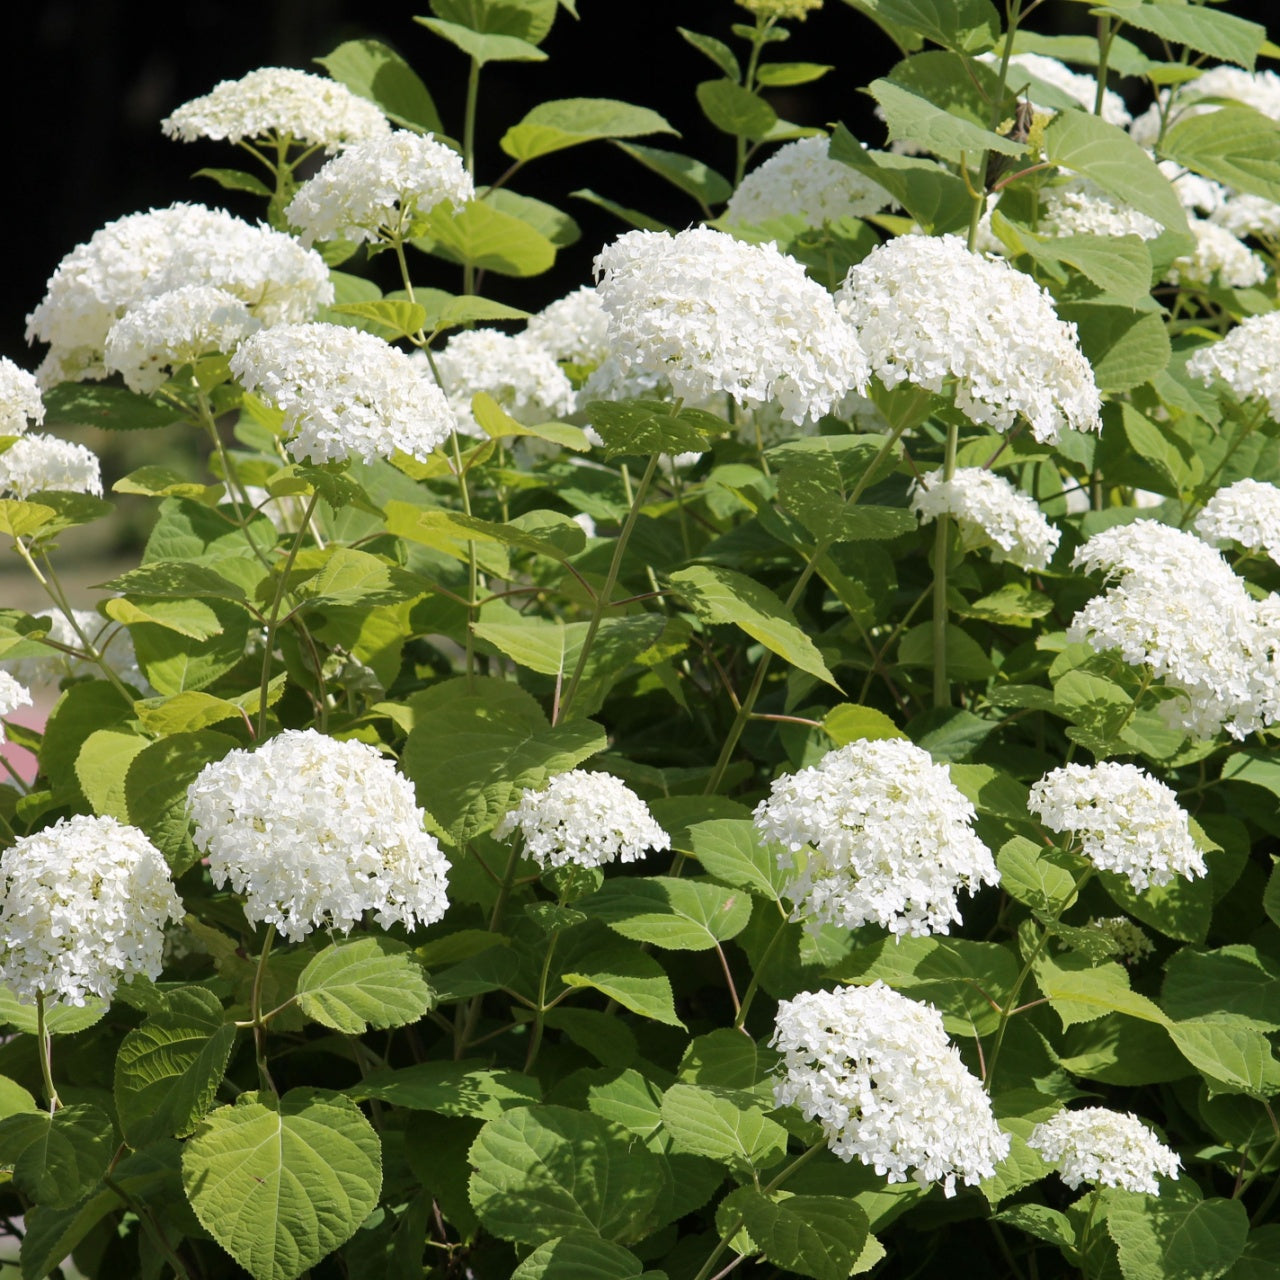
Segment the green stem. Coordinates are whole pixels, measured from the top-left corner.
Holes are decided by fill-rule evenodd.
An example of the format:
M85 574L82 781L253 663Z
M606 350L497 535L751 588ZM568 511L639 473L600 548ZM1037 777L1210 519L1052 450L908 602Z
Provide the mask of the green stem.
M1007 11L1007 25L998 72L997 87L991 102L988 127L991 133L997 132L1000 124L1009 67L1013 49L1014 38L1019 22L1023 0L1009 0ZM967 245L970 251L974 251L979 227L986 204L986 176L991 152L984 150L978 158L977 183L971 187L974 197L967 237Z
M59 1109L62 1105L52 1078L52 1039L47 1027L46 1018L45 999L43 991L38 991L36 997L37 1039L41 1073L45 1095L51 1115Z
M655 453L650 455L646 469L635 491L626 519L615 543L613 554L602 589L595 597L586 635L566 691L558 706L555 718L558 723L567 719L583 675L592 645L616 585L626 547L658 464L659 454Z
M539 1054L545 1023L545 1014L548 1010L546 995L552 960L559 934L557 929L550 935L540 974L537 1004L530 1042L523 1070L526 1074L530 1072Z
M465 644L466 677L470 686L474 679L475 667L474 638L474 627L478 619L478 604L479 582L478 559L475 540L467 540L469 582ZM458 434L455 430L451 435L451 443L455 468L457 473L461 501L465 515L471 518L472 512L468 485L460 448Z
M759 986L760 975L764 970L777 944L781 939L789 922L785 914L776 931L756 964L749 983L744 992L734 1024L734 1029L743 1029L748 1012Z
M1213 470L1197 488L1199 493L1209 493L1227 464L1235 453L1266 416L1266 404L1260 404L1255 414L1250 418L1242 418L1239 431ZM1178 528L1185 528L1195 510L1202 504L1193 495L1186 505L1179 521Z
M945 512L938 515L935 541L932 627L934 675L933 686L933 699L935 707L945 707L951 704L950 689L946 671L947 626L948 620L947 585L951 522L950 516ZM948 423L944 459L943 480L948 482L954 477L958 439L958 423Z
M1102 117L1105 98L1109 55L1114 37L1119 27L1113 28L1110 19L1105 16L1099 16L1097 20L1099 55L1096 74L1097 84L1094 108L1094 114Z
M766 17L757 13L756 23L743 86L748 92L755 93L755 82L760 58L767 34L776 23L776 17ZM744 177L747 157L747 143L745 137L739 135L735 139L735 166L734 189L740 185Z
M251 1016L255 1048L255 1055L261 1086L273 1094L277 1092L269 1070L266 1047L266 1028L261 1009L262 988L268 960L275 936L275 926L269 923L255 974L251 997Z
M1089 1280L1089 1265L1088 1242L1092 1229L1093 1223L1100 1201L1101 1190L1100 1186L1095 1186L1091 1196L1089 1209L1078 1239L1082 1280Z
M476 169L475 138L481 63L473 58L470 65L465 106L463 144L463 158L468 174L474 179ZM464 276L463 293L469 295L475 292L475 275L473 265L468 261L464 266Z

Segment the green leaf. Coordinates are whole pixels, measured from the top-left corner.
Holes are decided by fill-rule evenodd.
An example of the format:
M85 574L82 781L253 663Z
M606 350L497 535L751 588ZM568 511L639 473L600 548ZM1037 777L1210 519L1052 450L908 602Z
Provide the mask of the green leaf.
M960 163L962 158L974 160L986 151L1012 156L1022 156L1026 150L1025 144L1011 140L950 112L918 93L886 78L878 78L866 88L884 111L890 141L908 140L920 147L954 163Z
M477 638L493 645L520 665L546 675L568 676L575 670L590 623L551 623L531 616L525 624L483 623L475 625L474 632ZM657 640L665 626L659 615L638 615L604 620L597 630L584 672L588 680L624 670Z
M1061 1020L1064 1029L1076 1023L1087 1023L1112 1011L1164 1026L1173 1034L1171 1022L1153 1001L1131 990L1128 975L1118 963L1109 962L1094 967L1087 956L1076 953L1054 956L1041 952L1033 968L1036 982Z
M90 995L83 1006L54 1004L46 1008L46 1029L50 1035L70 1035L93 1026L103 1018L109 1007L109 1003ZM7 1025L22 1033L35 1036L38 1032L35 1003L22 1003L8 986L0 984L0 1025Z
M0 1076L0 1119L23 1112L33 1112L39 1110L33 1095L15 1081L6 1076Z
M401 603L425 594L427 585L421 579L378 556L354 549L340 546L326 549L319 570L296 588L297 594L310 605L323 608L337 605L356 606L366 609L379 605Z
M866 1215L853 1201L842 1197L803 1195L772 1201L756 1189L744 1186L726 1196L717 1210L717 1226L723 1238L733 1236L743 1226L766 1259L780 1268L819 1280L847 1280L867 1241L869 1227Z
M148 744L147 740L130 732L114 729L96 730L84 742L76 759L75 772L80 789L96 814L127 822L128 816L124 793L125 777L132 761Z
M535 1245L578 1232L619 1242L640 1240L651 1231L650 1218L665 1187L665 1161L636 1143L625 1129L591 1114L555 1105L516 1109L484 1125L471 1150L470 1200L485 1227L499 1238Z
M1074 876L1054 861L1047 850L1020 836L1009 840L1000 848L996 859L1002 890L1037 912L1055 918L1074 897Z
M386 45L374 39L345 41L326 57L315 59L332 77L360 96L372 101L395 123L420 132L444 133L444 129L436 107L427 87L402 57Z
M422 221L423 235L412 242L416 247L452 262L513 277L526 277L541 274L553 265L557 248L549 238L520 218L496 208L486 201L474 199L455 211L448 203L436 206Z
M46 430L62 427L87 426L109 431L153 429L168 426L182 419L182 412L171 403L139 395L121 387L95 382L63 383L44 392L42 397L46 411L44 426Z
M1242 1201L1220 1198L1201 1200L1195 1193L1178 1194L1173 1186L1161 1195L1112 1195L1105 1214L1106 1231L1118 1248L1120 1266L1125 1280L1210 1280L1223 1275L1243 1251L1249 1227L1248 1212Z
M608 98L571 98L543 102L529 111L521 121L507 130L499 142L502 150L514 159L523 162L573 146L599 139L632 137L655 133L677 133L663 117L651 109Z
M196 564L179 560L157 559L99 585L103 589L126 595L151 599L173 598L181 600L199 598L243 600L246 594L243 587L226 577L210 564Z
M139 665L158 693L170 695L189 689L202 689L232 669L243 659L250 628L249 616L241 607L216 599L207 605L219 628L219 632L203 640L195 640L156 623L144 622L131 624L130 629Z
M64 1106L50 1116L47 1112L17 1113L0 1121L0 1169L9 1169L15 1187L32 1201L54 1208L70 1206L86 1194L104 1172L112 1154L114 1131L109 1116L95 1105Z
M643 1272L644 1264L632 1253L621 1246L586 1232L571 1232L563 1236L543 1243L524 1259L511 1275L511 1280L633 1280Z
M589 188L579 188L569 193L574 197L582 199L605 210L629 225L644 230L674 233L674 228L640 211L627 207L600 195Z
M271 189L255 175L238 170L227 168L202 168L194 172L193 177L208 177L224 189L243 192L270 199L272 193Z
M517 37L536 45L543 41L552 28L557 11L557 0L431 0L430 7L436 15L444 20L457 23L478 32L503 34Z
M406 1025L424 1016L432 1004L431 991L416 960L401 945L384 936L369 936L330 946L315 956L298 977L297 1000L304 1014L315 1021L349 1035L360 1035L371 1028L384 1029Z
M1260 196L1274 202L1280 202L1280 128L1275 121L1250 108L1231 105L1200 114L1186 113L1170 128L1161 144L1160 154L1193 171L1225 184L1238 191Z
M1280 1030L1280 963L1249 945L1234 945L1207 952L1187 947L1175 952L1167 962L1162 1004L1168 1014L1178 1021L1225 1011L1246 1017L1268 1031Z
M417 15L415 20L459 48L481 66L492 61L545 61L548 55L526 40L510 35L481 33L456 23Z
M1064 108L1045 130L1045 156L1050 163L1088 178L1109 193L1181 236L1190 235L1185 212L1171 184L1147 153L1122 129L1082 110Z
M704 1086L721 1094L727 1091L745 1097L755 1097L766 1102L772 1102L772 1082L779 1056L772 1050L761 1046L738 1030L721 1028L692 1039L680 1063L678 1074L682 1081Z
M676 152L625 142L616 142L616 146L637 161L707 207L726 201L732 193L733 187L720 173L700 161Z
M576 905L588 915L601 920L622 936L669 950L706 951L741 932L751 915L751 899L747 894L703 881L656 876L644 878L620 878L607 881L599 891Z
M424 328L427 313L421 305L404 300L382 299L375 301L351 303L331 306L328 310L333 317L350 316L367 322L367 328L391 341L416 334Z
M403 1068L372 1071L358 1084L348 1089L347 1093L358 1101L375 1100L394 1106L454 1117L472 1117L489 1121L515 1108L524 1108L541 1101L541 1091L537 1080L510 1070L494 1070L477 1060L422 1063Z
M832 65L807 62L777 62L761 64L757 70L757 82L767 88L791 87L814 82L822 78L830 71L834 69Z
M562 973L561 979L569 987L595 989L636 1014L671 1026L684 1027L676 1014L670 981L665 972L653 957L633 947L616 942L589 951L575 961L575 971Z
M442 332L449 329L479 322L528 319L528 313L495 301L474 295L469 295L449 299L440 309L429 312L428 323L433 332Z
M1280 863L1272 867L1263 897L1262 906L1269 919L1274 923L1280 925Z
M1120 18L1127 24L1156 35L1172 44L1183 45L1222 61L1234 63L1251 71L1266 36L1266 29L1260 24L1201 5L1180 5L1165 3L1122 3L1101 6L1099 11Z
M737 819L715 819L694 824L689 829L689 851L697 859L708 874L730 885L776 902L780 899L789 875L779 867L777 857L779 847L763 843L753 822Z
M235 1025L225 1021L219 999L200 987L187 987L166 993L164 1009L151 1014L141 1026L125 1034L116 1059L114 1085L117 1113L126 1141L135 1149L169 1136L185 1137L192 1133L213 1103L226 1070L236 1033Z
M1241 1093L1265 1100L1280 1092L1280 1061L1276 1060L1267 1036L1255 1023L1236 1014L1216 1012L1197 1018L1168 1023L1167 1030L1180 1052L1204 1077L1211 1093Z
M892 28L904 28L940 45L960 52L977 53L993 47L1001 29L1000 17L989 0L845 0L853 7Z
M208 1115L183 1151L182 1170L185 1191L200 1223L229 1254L257 1280L293 1280L352 1237L376 1204L382 1183L381 1146L376 1132L353 1102L340 1095L297 1089L279 1099L249 1091Z
M697 565L670 575L671 583L703 622L709 624L734 624L789 663L835 687L839 687L814 644L795 622L790 613L767 588L742 574L719 566Z
M708 57L724 74L730 80L740 83L742 79L742 71L738 59L730 47L721 40L677 26L678 32L685 41Z
M908 509L864 504L858 501L858 492L876 477L865 474L874 465L879 471L882 441L879 437L819 437L782 450L777 496L780 505L795 517L818 539L839 542L852 541L889 540L918 528L917 517Z
M673 455L683 452L701 452L709 446L708 437L695 426L695 420L675 413L673 407L661 401L627 400L618 402L591 401L586 407L586 415L604 442L604 452L607 459L622 455L632 456L662 453Z
M1170 341L1161 315L1157 312L1136 310L1104 303L1077 302L1058 304L1059 317L1077 325L1082 350L1092 367L1096 384L1102 392L1122 392L1138 386L1164 371L1171 356Z
M15 538L21 538L34 533L54 520L56 513L51 506L12 499L2 499L0 503L0 533Z
M728 1164L737 1173L746 1175L769 1168L785 1158L788 1138L786 1130L757 1107L741 1107L710 1089L678 1082L663 1094L661 1109L662 1122L675 1150L706 1157Z
M222 484L210 485L188 480L179 473L169 468L161 466L144 466L133 471L113 484L111 492L162 497L171 496L186 497L203 502L216 502L226 490Z
M403 770L416 784L418 800L456 844L492 829L518 802L521 791L541 786L551 775L574 767L606 747L604 731L592 721L572 721L551 727L535 699L516 686L495 678L468 680L459 678L439 683L413 699L417 723L406 741L401 762Z
M874 708L847 703L840 703L827 712L823 719L823 728L836 746L840 747L857 740L879 740L907 737L888 716Z
M759 96L732 80L726 78L701 82L696 89L697 100L708 120L718 129L733 136L756 140L763 139L778 122L778 116L771 106Z

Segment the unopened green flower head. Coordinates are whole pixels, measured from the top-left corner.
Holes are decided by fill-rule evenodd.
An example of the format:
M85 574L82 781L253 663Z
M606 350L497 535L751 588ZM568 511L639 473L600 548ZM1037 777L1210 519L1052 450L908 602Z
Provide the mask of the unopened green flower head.
M809 12L822 8L822 0L736 0L740 6L762 18L805 20Z

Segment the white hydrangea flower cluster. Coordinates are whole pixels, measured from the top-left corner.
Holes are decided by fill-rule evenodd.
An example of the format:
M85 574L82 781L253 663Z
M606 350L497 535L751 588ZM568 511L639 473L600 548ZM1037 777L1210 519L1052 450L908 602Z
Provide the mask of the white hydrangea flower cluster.
M1260 284L1267 278L1266 265L1235 234L1215 221L1192 217L1187 220L1196 243L1192 253L1174 260L1163 279L1175 285L1184 282L1207 286L1215 282L1230 288L1245 288Z
M524 838L526 853L544 869L574 864L594 868L614 861L629 862L641 859L648 850L659 851L669 848L670 838L654 819L647 806L631 789L612 775L575 769L556 775L541 789L524 790L516 808L507 813L492 833L501 840L518 830Z
M1134 235L1145 241L1156 238L1163 231L1160 223L1106 192L1095 184L1081 177L1073 177L1062 185L1046 189L1042 197L1038 229L1046 234L1059 235L1088 234L1111 237Z
M37 375L41 385L106 377L102 354L110 329L126 310L145 300L191 284L219 287L239 298L263 325L307 321L335 296L327 267L320 255L301 246L293 237L203 206L179 203L164 209L130 215L106 225L65 257L50 279L44 299L27 318L26 338L51 344Z
M0 454L0 494L16 496L19 500L44 491L76 492L102 496L102 487L99 458L84 445L68 442L47 434L31 433L19 438Z
M1054 57L1029 52L1015 53L1010 59L1010 67L1020 69L1066 94L1091 113L1095 105L1097 86L1096 77L1075 72ZM1109 89L1104 92L1102 119L1121 128L1128 126L1132 117L1122 97L1117 93ZM1035 86L1031 85L1027 92L1037 110L1044 111L1053 110L1035 103ZM993 63L998 60L994 53L980 55L981 60ZM1020 87L1021 79L1010 73L1009 84L1013 87Z
M962 888L973 894L982 883L995 884L999 878L990 852L971 829L975 808L952 783L946 767L935 763L926 751L905 739L853 742L827 754L818 764L772 781L770 796L756 807L752 819L764 839L782 844L779 865L795 872L785 891L794 904L794 919L854 927L873 921L898 936L948 932L952 922L962 922L956 896Z
M1280 633L1266 603L1257 603L1218 553L1194 535L1150 520L1140 520L1096 534L1076 552L1072 564L1119 579L1075 614L1067 633L1070 642L1086 641L1099 651L1117 649L1129 665L1150 665L1154 675L1184 697L1162 704L1161 711L1171 722L1205 738L1223 729L1238 739L1280 718Z
M138 666L132 639L127 629L93 611L72 610L76 626L101 653L104 660L124 683L148 696L156 693ZM0 660L0 669L8 672L20 682L29 686L60 683L63 679L104 678L100 666L89 659L64 652L62 648L50 648L45 656ZM83 642L70 621L60 611L46 610L31 616L49 621L48 640L54 644L82 652Z
M1142 928L1126 916L1092 918L1085 928L1103 935L1115 945L1118 958L1125 963L1134 963L1155 952L1155 946Z
M1168 123L1218 109L1218 104L1202 101L1209 98L1225 98L1249 106L1272 119L1280 122L1280 77L1271 71L1250 72L1237 67L1222 65L1207 70L1193 82L1180 89ZM1130 135L1143 147L1153 147L1159 135L1162 110L1167 108L1169 91L1163 90L1158 100L1141 115L1135 118L1130 126Z
M634 367L669 379L674 395L698 403L721 391L746 407L775 400L782 414L795 423L824 413L851 388L865 389L867 361L851 328L843 322L826 290L806 276L803 266L771 245L750 245L708 228L694 228L674 235L636 230L622 235L595 258L600 299L609 316L609 342L624 373Z
M943 481L941 471L935 471L915 485L911 497L911 509L923 523L929 523L945 512L955 518L966 532L975 532L993 547L992 559L1008 560L1026 569L1042 569L1047 566L1059 543L1060 531L1049 523L1034 500L1002 477L980 467L957 468L950 481Z
M34 705L29 689L6 671L0 671L0 721L21 707ZM0 745L6 740L4 726L0 722Z
M146 395L160 388L172 372L213 352L232 354L242 340L262 326L241 300L227 290L207 285L189 285L156 296L127 311L109 330L104 346L103 363L107 370L120 373L129 389Z
M387 234L394 238L412 234L412 223L446 200L460 206L475 197L474 183L458 153L429 134L421 135L399 129L388 136L352 146L329 162L297 191L284 213L292 225L299 228L304 245L341 238L357 243L376 240Z
M1273 560L1280 564L1280 487L1267 482L1246 478L1218 491L1198 514L1194 522L1197 533L1215 547L1232 542L1239 544L1251 552L1263 551Z
M496 329L480 328L455 333L433 359L460 430L471 435L482 434L469 409L472 396L481 391L489 394L509 415L525 426L563 419L574 411L576 397L572 384L549 351L525 335L510 336Z
M564 297L552 302L540 312L530 317L523 336L544 349L556 360L580 366L596 366L609 354L608 315L595 288L584 285Z
M852 167L829 157L829 138L822 134L791 141L746 175L729 200L723 215L728 223L755 224L790 215L798 215L811 227L844 217L862 218L890 207L895 202L884 188Z
M1184 209L1203 215L1212 215L1223 208L1231 193L1217 182L1185 169L1173 160L1160 160L1157 165L1163 175L1169 179Z
M305 147L323 147L329 154L351 144L386 136L391 128L380 108L332 79L290 68L268 67L252 71L237 80L222 80L210 92L184 103L160 123L165 136L187 142L202 138L232 141L277 137Z
M1072 1190L1086 1183L1155 1195L1159 1194L1158 1174L1177 1179L1181 1165L1179 1156L1163 1144L1137 1116L1099 1107L1087 1107L1074 1110L1065 1109L1034 1128L1026 1143L1047 1162L1058 1166L1059 1176Z
M1263 197L1249 193L1234 193L1229 193L1223 203L1211 213L1210 220L1242 239L1251 236L1273 243L1280 239L1280 205Z
M999 1129L979 1080L968 1071L944 1030L942 1017L933 1006L908 999L877 980L868 986L805 993L780 1003L771 1044L783 1054L782 1075L773 1088L777 1106L795 1105L807 1119L819 1122L831 1151L846 1162L855 1157L892 1183L905 1182L909 1172L921 1187L941 1180L946 1197L954 1196L956 1177L971 1186L992 1175L1010 1150L1010 1137Z
M440 388L420 377L412 359L373 334L335 324L311 323L264 329L246 339L230 360L230 367L244 387L285 413L284 424L293 437L286 445L293 458L318 463L357 457L367 461L389 457L398 449L424 461L454 428L454 416Z
M838 296L841 307L853 325L876 373L888 388L907 381L939 393L953 384L956 407L974 421L1006 431L1021 413L1038 441L1054 443L1062 427L1100 431L1100 398L1090 366L1079 349L1075 326L1058 319L1047 291L1006 262L969 252L960 237L907 235L883 244L850 270Z
M1051 771L1031 786L1028 807L1051 831L1070 831L1080 839L1082 853L1102 870L1125 875L1136 892L1171 882L1175 875L1190 880L1207 874L1204 860L1191 835L1188 817L1173 791L1134 764L1105 761L1091 766L1070 764Z
M52 827L19 839L0 856L0 977L24 1003L34 1003L37 996L81 1006L91 994L110 1001L119 983L138 974L153 979L162 972L163 929L168 921L180 919L184 913L164 858L141 831L109 817L78 816L61 819Z
M44 422L45 410L39 385L34 375L21 368L8 358L0 357L0 435L22 435L27 431L29 420L38 425Z
M1195 352L1186 363L1187 372L1207 385L1220 378L1240 401L1256 398L1265 400L1272 417L1280 417L1280 312L1271 311L1261 315L1250 316L1219 340Z
M424 830L424 811L416 805L413 787L375 748L357 741L340 741L309 729L285 731L253 751L234 750L203 768L187 791L196 847L207 853L213 883L246 895L244 910L250 922L273 924L286 939L299 940L321 925L348 930L370 911L382 927L398 922L410 929L439 920L446 911L447 861L434 837Z

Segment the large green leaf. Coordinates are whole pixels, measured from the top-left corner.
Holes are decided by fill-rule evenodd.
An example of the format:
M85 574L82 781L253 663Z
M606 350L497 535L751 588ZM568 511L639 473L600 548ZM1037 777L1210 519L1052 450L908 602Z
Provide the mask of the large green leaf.
M371 1071L361 1082L346 1091L357 1100L376 1100L411 1110L421 1110L452 1117L472 1117L489 1121L512 1109L523 1108L541 1101L540 1087L535 1079L510 1070L495 1070L476 1060L423 1062L409 1067Z
M739 1030L720 1028L694 1038L690 1043L679 1065L678 1076L682 1081L703 1086L723 1096L732 1095L771 1104L773 1099L772 1085L779 1058L773 1050L758 1044Z
M642 1239L651 1229L650 1220L669 1176L662 1158L644 1149L625 1129L592 1114L557 1106L540 1106L514 1110L484 1125L471 1150L470 1201L487 1229L499 1238L536 1245L577 1231L624 1243Z
M326 57L315 59L332 77L359 95L375 103L396 123L415 130L443 134L443 126L433 100L426 86L403 58L388 46L374 39L359 39L344 42Z
M1113 1011L1170 1028L1170 1021L1154 1002L1131 989L1127 973L1118 963L1110 962L1093 967L1087 957L1075 952L1054 957L1042 952L1033 968L1036 982L1066 1029L1076 1023L1086 1023Z
M789 876L778 864L779 847L763 842L753 822L742 819L712 819L689 826L688 852L692 853L709 875L735 888L743 889L778 903Z
M1000 16L989 0L845 0L852 6L892 30L903 29L950 49L968 53L978 53L991 48L998 38L1001 28Z
M194 639L158 622L144 621L132 622L129 627L139 665L150 682L159 693L171 695L190 689L203 689L233 668L243 659L250 629L250 615L242 608L223 599L203 602L218 630L202 639Z
M116 1059L114 1088L118 1118L127 1142L138 1149L160 1138L171 1136L185 1137L192 1133L212 1104L224 1075L236 1033L235 1024L225 1021L219 1000L203 988L188 987L167 993L164 1008L153 1013L138 1028L125 1034Z
M618 148L707 207L727 200L732 193L732 187L722 175L699 160L674 152L633 143L617 142Z
M1074 878L1071 873L1052 858L1047 850L1024 837L1013 837L1002 846L997 856L1001 888L1016 900L1049 917L1056 917L1070 902L1074 895Z
M751 915L750 895L703 881L656 876L645 878L623 878L608 880L597 893L576 903L577 908L604 922L622 936L669 950L710 950L744 929Z
M42 397L46 412L44 425L47 430L67 426L87 426L112 431L150 429L168 426L181 419L183 413L171 403L136 394L122 387L96 382L61 383L44 392Z
M369 936L335 944L313 957L298 979L297 997L300 1008L311 1019L349 1035L361 1034L370 1028L383 1029L402 1026L420 1019L431 1006L432 994L419 964L403 946L384 936Z
M1241 1200L1218 1198L1200 1200L1198 1187L1181 1188L1181 1182L1156 1195L1126 1195L1112 1192L1105 1213L1106 1231L1118 1248L1120 1266L1125 1280L1211 1280L1226 1273L1243 1250L1249 1226L1247 1209Z
M670 575L671 583L705 624L734 624L792 665L838 688L818 649L796 623L790 613L767 588L740 573L716 565L696 565Z
M460 49L481 66L492 61L546 61L547 55L535 45L520 37L498 33L480 32L458 23L432 18L417 16L415 20Z
M81 1006L54 1004L46 1008L46 1031L51 1035L69 1035L93 1026L103 1018L109 1006L107 1002L90 995ZM28 1035L36 1035L38 1031L37 1012L34 1002L20 1002L9 986L0 984L0 1026L8 1026Z
M661 1106L662 1124L675 1150L708 1157L731 1166L737 1174L746 1175L769 1168L786 1157L787 1131L755 1106L742 1107L710 1089L678 1082L665 1092Z
M1231 105L1199 114L1186 113L1169 129L1160 147L1161 154L1192 170L1225 184L1236 190L1260 196L1274 202L1280 201L1280 124L1244 105Z
M377 1134L353 1101L340 1095L297 1089L278 1100L263 1093L247 1092L208 1115L183 1150L183 1184L196 1217L224 1249L257 1280L293 1280L351 1238L377 1203L382 1182L381 1147Z
M918 528L917 518L906 508L862 504L855 495L877 476L866 474L874 464L879 474L884 461L893 466L891 457L877 464L884 441L879 437L816 437L776 451L780 466L777 496L780 505L799 520L816 538L838 542L889 540Z
M524 1259L511 1275L511 1280L630 1280L641 1276L645 1265L632 1253L618 1244L584 1232L571 1232L563 1236L543 1243Z
M520 623L480 623L473 628L477 639L490 643L517 663L539 673L553 676L568 675L575 669L589 627L588 623L559 623L531 617ZM664 621L659 615L637 615L632 617L605 619L597 630L584 672L587 679L623 670L656 641L663 631Z
M557 0L431 0L430 9L438 17L482 33L494 33L514 36L536 45L543 41L552 28L557 12Z
M867 1240L869 1227L866 1215L853 1200L835 1196L800 1195L772 1200L754 1188L742 1187L728 1195L717 1209L717 1225L723 1237L743 1226L766 1259L777 1267L819 1280L847 1280Z
M1265 1032L1249 1019L1236 1014L1216 1012L1196 1018L1168 1023L1167 1029L1179 1051L1204 1077L1211 1093L1242 1093L1261 1099L1271 1098L1280 1091L1280 1067Z
M767 101L734 81L726 78L701 82L695 90L698 102L707 118L717 129L734 136L755 140L763 139L778 122L778 116Z
M1218 1012L1230 1012L1249 1018L1268 1031L1280 1030L1280 963L1252 946L1234 945L1207 952L1185 947L1174 953L1167 963L1161 1003L1168 1014L1175 1019L1193 1018Z
M416 247L452 262L513 277L526 277L541 274L553 265L557 248L551 240L524 220L481 200L473 200L455 211L449 204L437 205L423 220L423 235L413 241Z
M1133 309L1106 303L1078 302L1060 304L1058 310L1060 317L1077 325L1082 350L1093 369L1095 382L1102 392L1117 392L1129 390L1151 379L1165 370L1171 355L1170 341L1161 315L1157 312Z
M561 973L561 980L570 987L595 989L636 1014L671 1026L684 1027L676 1013L671 983L665 971L653 957L634 947L618 942L595 948L574 961L573 971Z
M879 78L870 83L868 90L883 110L887 122L889 140L908 141L953 163L960 163L963 158L972 161L987 151L1012 156L1024 155L1025 145L988 130L937 105L928 98L887 78Z
M677 414L671 405L655 400L627 400L618 402L591 401L586 407L587 417L603 440L605 457L659 453L674 455L684 452L698 452L709 448L709 436L701 429L706 415L698 416L683 412Z
M1078 272L1105 293L1126 304L1136 306L1146 298L1151 289L1152 259L1144 241L1134 235L1110 236L1084 234L1049 237L1035 234L1025 227L1013 224L997 209L992 212L991 228L1015 255L1024 253L1052 270L1062 263Z
M82 1104L63 1107L55 1112L15 1113L0 1122L0 1169L9 1169L14 1186L32 1201L54 1208L71 1206L87 1193L105 1170L112 1153L114 1132L109 1116L96 1106Z
M1266 39L1266 30L1261 24L1199 4L1139 3L1128 2L1101 6L1097 11L1122 19L1124 23L1151 33L1172 44L1183 45L1219 60L1235 63L1252 71L1258 53Z
M517 124L507 130L500 142L503 151L516 160L524 161L597 139L636 137L654 133L677 133L663 117L651 109L608 98L571 98L544 102L535 107Z

